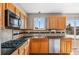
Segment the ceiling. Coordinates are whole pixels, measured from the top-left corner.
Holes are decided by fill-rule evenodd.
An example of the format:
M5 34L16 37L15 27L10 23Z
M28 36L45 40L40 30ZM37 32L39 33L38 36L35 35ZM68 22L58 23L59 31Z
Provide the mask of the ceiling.
M20 3L19 5L24 9L26 13L38 13L40 10L40 13L79 13L79 3Z

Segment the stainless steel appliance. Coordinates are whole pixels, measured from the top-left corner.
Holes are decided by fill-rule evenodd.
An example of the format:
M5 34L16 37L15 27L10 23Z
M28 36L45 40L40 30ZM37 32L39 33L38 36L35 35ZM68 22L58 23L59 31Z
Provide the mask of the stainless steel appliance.
M60 39L58 38L54 38L56 39L49 39L49 53L60 53Z
M21 22L20 17L16 16L14 13L9 10L5 10L5 24L6 28L20 28L21 24Z

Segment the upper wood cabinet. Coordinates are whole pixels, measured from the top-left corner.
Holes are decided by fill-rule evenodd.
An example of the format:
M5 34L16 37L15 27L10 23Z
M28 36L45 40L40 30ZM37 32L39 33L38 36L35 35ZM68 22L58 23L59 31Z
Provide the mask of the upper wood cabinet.
M61 41L60 46L60 53L71 53L72 47L72 39L70 38L61 38L61 39L60 43Z
M66 26L64 25L66 25L65 20L66 22L66 17L64 16L48 16L47 23L47 29L55 29L64 30Z
M2 29L2 3L0 3L0 29Z
M16 7L11 3L6 3L5 8L10 10L11 11L16 14Z
M30 44L30 53L38 54L43 53L48 53L48 39L46 38L32 38Z
M28 29L28 18L29 17L25 16L25 29Z
M20 13L19 9L16 8L16 15L20 17Z
M0 29L4 29L5 27L5 4L4 3L0 3Z
M27 27L28 23L28 17L21 13L21 20L22 24L21 25L21 29L27 29L28 25Z
M57 22L58 20L57 25L58 29L60 29L64 30L66 27L66 17L64 16L60 16L56 18L58 18Z
M25 29L25 15L21 13L20 16L21 14L20 18L21 16L21 23L22 21L21 25L21 29Z

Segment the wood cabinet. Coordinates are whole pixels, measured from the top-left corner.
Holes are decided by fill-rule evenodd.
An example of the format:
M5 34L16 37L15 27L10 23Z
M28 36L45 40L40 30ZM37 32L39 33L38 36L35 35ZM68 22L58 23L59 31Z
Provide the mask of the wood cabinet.
M40 47L40 53L48 53L48 39L41 39L40 42L41 42Z
M48 53L48 39L46 38L32 38L30 44L30 53L38 53L36 54L44 53Z
M20 16L21 14L21 23L22 21L21 25L21 29L25 29L25 17L21 12Z
M28 18L29 17L25 16L25 26L24 24L26 30L27 28L28 30Z
M61 41L60 46L60 53L70 53L72 49L72 39L70 38L61 38L61 39L60 43Z
M20 17L20 13L19 9L16 8L16 15Z
M65 20L66 22L66 17L64 16L48 16L47 25L47 29L55 29L64 30L66 26Z
M21 29L27 29L28 25L27 27L28 23L28 17L21 13L21 20L22 24L21 25Z
M18 49L14 51L11 55L18 55L19 53Z
M25 53L23 54L28 55L29 55L30 51L30 40L29 38L28 42L25 47Z
M0 29L4 29L5 27L5 4L4 3L0 3Z
M58 20L57 25L58 29L61 29L62 30L66 28L66 17L64 16L60 17L58 17L58 18L57 22Z
M0 29L2 29L2 3L0 3Z
M34 39L36 38L32 39L31 38L30 47L30 53L39 53L40 49L40 39Z
M24 55L24 51L25 53L24 48L25 48L24 43L19 49L19 55Z
M11 3L6 3L5 6L5 8L10 10L11 11L16 14L16 7Z

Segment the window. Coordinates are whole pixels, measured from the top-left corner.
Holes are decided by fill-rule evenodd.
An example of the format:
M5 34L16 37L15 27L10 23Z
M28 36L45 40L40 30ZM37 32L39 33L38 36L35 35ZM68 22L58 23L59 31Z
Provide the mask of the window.
M79 20L75 20L76 28L76 35L79 35Z
M74 20L70 19L68 19L66 23L66 33L70 35L74 35Z
M45 18L41 17L39 17L41 18L38 17L34 18L34 29L37 30L41 30L45 29Z
M74 38L77 38L79 38L79 19L77 18L78 19L73 18L71 19L70 17L68 20L67 18L66 25L66 35L69 35L69 37L74 37L73 38L75 37L74 36L77 36ZM71 35L72 35L72 36L71 36Z

